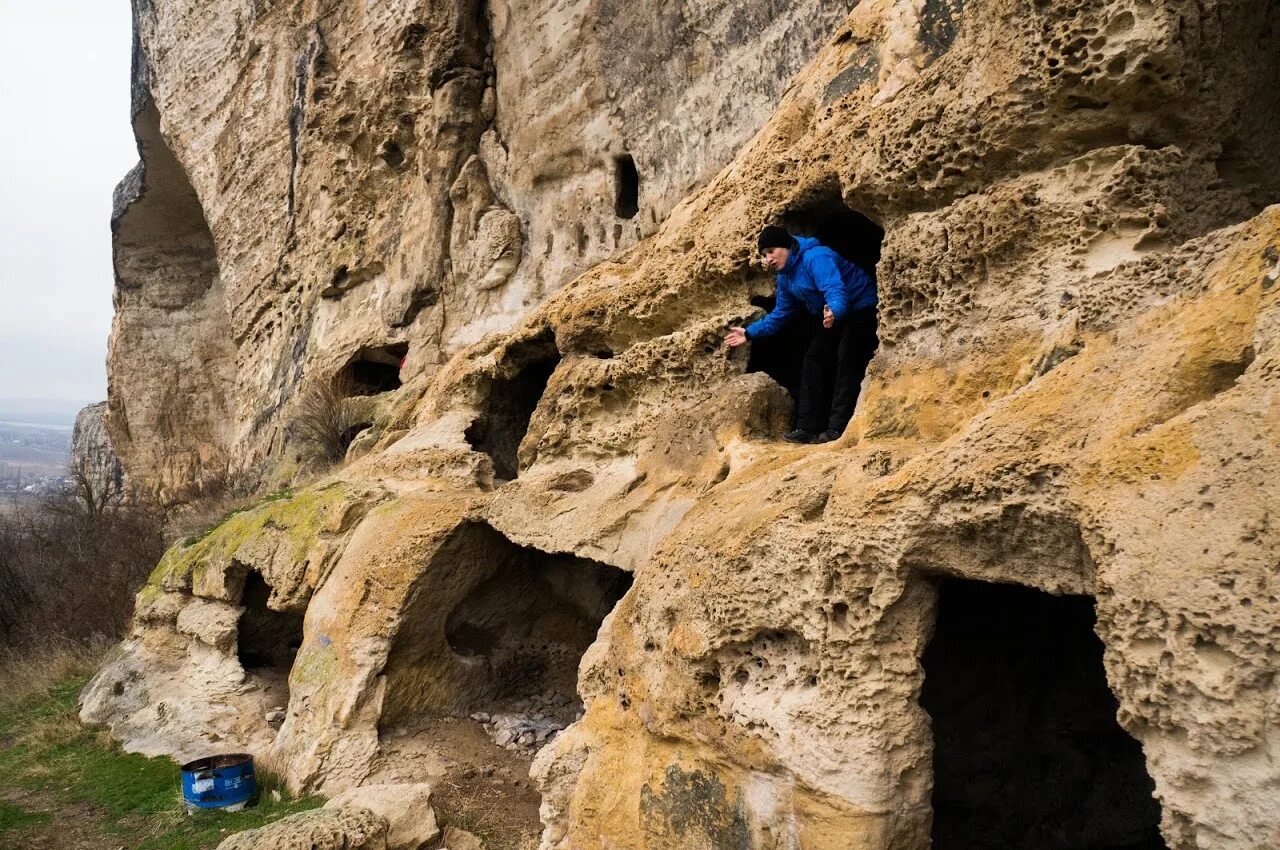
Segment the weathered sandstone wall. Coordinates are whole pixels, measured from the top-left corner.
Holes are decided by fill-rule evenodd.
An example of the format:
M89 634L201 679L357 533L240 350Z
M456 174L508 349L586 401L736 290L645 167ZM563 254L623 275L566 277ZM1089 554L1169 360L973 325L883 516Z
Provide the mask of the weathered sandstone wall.
M1266 0L1050 3L1033 0L888 0L743 11L688 3L669 15L599 4L461 7L438 3L139 5L142 56L163 137L195 189L218 262L152 278L140 248L135 287L152 306L120 309L112 355L114 431L129 417L127 470L177 492L196 485L210 458L248 466L285 457L290 397L306 376L332 377L361 346L409 343L400 387L377 397L374 420L343 466L174 547L148 583L123 654L87 688L83 713L137 749L183 755L230 742L261 752L297 786L332 792L398 772L397 753L438 742L407 719L466 714L525 696L498 655L531 652L547 677L573 665L585 714L536 756L546 847L926 848L1006 845L962 831L939 795L1042 758L1064 802L1098 834L1057 834L1067 847L1259 848L1277 843L1277 592L1280 347L1280 153L1280 8ZM824 447L781 444L791 401L754 356L722 347L723 331L753 314L773 284L753 262L753 234L772 219L822 233L879 262L881 345L846 437ZM980 769L950 756L1002 751L1003 738L964 738L975 698L938 698L974 636L951 625L964 611L1011 630L1042 603L1064 630L1020 663L1058 696L1029 706L1016 686L996 690L1009 717L1035 715L1044 749ZM174 354L123 341L166 320L202 330L217 310L224 308L233 356L190 360L199 394L166 407L172 432L142 428L170 385L130 362ZM1109 731L1051 719L1062 703L1089 703L1132 757L1121 770L1088 748ZM618 216L614 169L628 153L642 178L635 217ZM199 242L186 228L148 251ZM502 620L507 610L539 611L537 624ZM279 730L263 718L278 700L287 707ZM598 578L610 569L631 573L629 588ZM600 629L585 652L576 640L584 624Z
M107 433L105 422L107 405L104 401L83 408L77 415L72 434L70 466L74 474L80 476L90 486L95 495L109 498L123 495L125 487L124 470Z
M278 454L288 419L281 416L308 375L326 378L365 348L408 343L405 377L432 373L461 345L507 327L571 277L652 232L678 199L718 170L768 117L782 90L848 11L849 0L746 10L721 2L687 4L647 38L638 29L649 14L625 4L483 4L469 0L368 5L328 2L218 4L136 1L135 122L142 162L119 189L115 219L118 310L110 357L112 432L130 467L178 500ZM632 155L639 179L637 213L629 220L615 214L616 157Z

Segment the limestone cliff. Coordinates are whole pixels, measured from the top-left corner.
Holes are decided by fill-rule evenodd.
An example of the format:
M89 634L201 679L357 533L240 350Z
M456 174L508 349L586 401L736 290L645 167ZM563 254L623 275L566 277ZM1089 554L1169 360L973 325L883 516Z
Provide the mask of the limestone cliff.
M250 747L299 786L329 792L364 783L463 776L465 735L516 731L491 758L519 758L535 747L544 848L1266 847L1280 843L1277 559L1280 210L1280 8L1267 0L875 0L792 4L691 2L647 10L634 4L221 2L137 0L136 122L144 163L119 192L109 425L128 472L179 499L243 468L288 484L299 455L289 422L308 381L347 386L367 411L344 465L317 480L302 479L169 552L144 590L123 652L85 691L83 713L135 749L184 755L214 747ZM848 433L834 445L794 447L776 441L790 417L786 350L729 353L721 336L767 302L773 282L753 261L753 234L770 220L819 237L879 275L881 342Z
M112 498L121 496L125 488L124 471L111 443L105 426L106 402L101 402L84 407L76 416L72 434L70 465L73 474L90 487L96 498Z

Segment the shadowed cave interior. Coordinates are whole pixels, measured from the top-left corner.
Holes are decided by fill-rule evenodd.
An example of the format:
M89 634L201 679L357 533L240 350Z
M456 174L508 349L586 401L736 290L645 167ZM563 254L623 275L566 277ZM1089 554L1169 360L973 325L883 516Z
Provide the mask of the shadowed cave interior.
M240 603L244 607L238 622L237 653L241 666L256 686L260 688L273 708L284 709L289 703L289 675L298 651L302 644L304 614L299 611L276 611L267 606L272 590L257 570L251 570L246 575Z
M247 670L267 669L281 671L287 675L302 641L303 633L303 616L302 612L274 611L267 606L271 590L259 572L251 570L246 577L241 602L244 610L239 619L237 653L242 666Z
M561 357L552 334L546 333L512 348L509 355L518 365L510 377L492 378L482 396L480 412L463 434L473 449L488 454L493 463L496 478L507 481L515 479L519 472L518 450L527 431L533 414Z
M466 522L459 526L433 559L431 585L424 584L412 599L386 665L387 689L381 725L388 729L416 716L508 711L523 712L522 702L555 696L557 712L571 719L578 708L577 677L581 656L595 639L603 620L631 586L632 574L603 563L563 553L550 553L516 544L484 522Z
M1056 596L1023 587L948 579L940 580L936 630L923 659L925 679L920 701L932 719L934 743L933 850L1164 850L1158 829L1160 810L1139 744L1116 721L1117 703L1105 680L1102 643L1094 633L1095 612L1092 597Z
M630 586L632 574L595 561L564 554L552 554L517 546L490 577L475 588L449 615L445 632L450 647L457 655L485 665L489 687L477 703L497 705L550 691L572 697L576 694L578 664L585 650L593 642L603 620Z
M402 384L400 376L401 364L408 352L408 343L396 343L384 345L363 347L356 352L335 376L334 386L340 396L369 396L398 389Z
M615 215L620 218L629 219L634 218L639 210L639 176L637 167L632 154L623 154L615 158L614 167L615 197Z

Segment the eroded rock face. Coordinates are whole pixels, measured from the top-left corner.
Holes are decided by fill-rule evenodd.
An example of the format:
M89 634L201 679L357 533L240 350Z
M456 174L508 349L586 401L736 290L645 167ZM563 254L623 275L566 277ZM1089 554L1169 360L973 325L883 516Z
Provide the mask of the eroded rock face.
M326 807L293 815L266 826L232 835L219 845L220 850L389 850L387 818L361 807L330 808Z
M1280 838L1274 800L1280 605L1275 591L1280 455L1275 446L1280 212L1277 152L1280 9L1268 2L1045 3L1010 0L874 0L849 10L697 7L639 24L629 9L392 4L370 9L163 4L139 10L154 102L206 213L236 348L234 435L219 448L246 466L267 457L302 375L340 370L362 346L409 343L400 387L372 397L373 424L341 469L174 548L146 588L126 651L87 690L85 713L137 749L180 752L215 741L253 748L299 787L333 793L375 778L419 718L502 713L491 701L575 678L585 715L542 748L532 767L542 792L543 847L896 848L1009 846L1002 822L1041 823L1027 845L1256 849ZM878 265L882 341L848 432L838 443L798 448L777 441L791 414L780 360L722 347L724 329L753 315L773 284L753 262L755 232L780 220ZM975 712L969 680L1005 668L998 712ZM264 675L242 645L249 634L268 635L267 657L297 652ZM295 647L273 627L265 610L303 616ZM278 731L264 719L287 673L286 716ZM1047 773L1064 779L1053 800L1027 790ZM674 160L657 193L644 177L662 156ZM122 451L130 475L168 476L148 466ZM649 61L660 48L675 57L665 72ZM265 603L246 606L253 571ZM195 426L176 433L194 446L207 439Z
M852 6L851 0L817 0L784 9L719 2L689 4L657 21L627 6L519 4L415 0L366 7L344 3L327 10L313 3L237 5L137 0L134 122L143 163L119 188L115 215L117 311L111 353L111 432L129 467L174 500L186 499L279 455L291 405L305 379L327 380L362 347L405 344L403 378L433 374L460 346L509 327L572 277L653 232L678 199L714 174L768 117L782 90ZM620 157L634 163L636 208L627 219L618 214ZM753 81L728 97L727 86L745 76ZM697 122L694 135L676 129Z
M124 470L110 440L105 421L107 402L99 402L82 409L77 415L73 429L70 464L73 472L88 482L93 492L104 498L119 498L125 489Z

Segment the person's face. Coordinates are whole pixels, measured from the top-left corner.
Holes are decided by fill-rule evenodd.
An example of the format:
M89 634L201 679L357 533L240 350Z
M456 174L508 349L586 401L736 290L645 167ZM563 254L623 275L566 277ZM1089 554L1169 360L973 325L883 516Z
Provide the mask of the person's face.
M789 249L781 247L773 247L765 250L763 254L764 262L767 267L776 271L780 270L784 267L789 256Z

